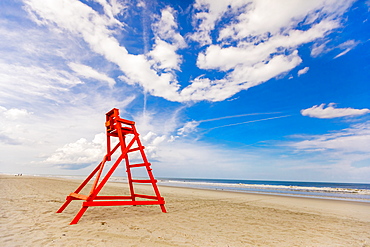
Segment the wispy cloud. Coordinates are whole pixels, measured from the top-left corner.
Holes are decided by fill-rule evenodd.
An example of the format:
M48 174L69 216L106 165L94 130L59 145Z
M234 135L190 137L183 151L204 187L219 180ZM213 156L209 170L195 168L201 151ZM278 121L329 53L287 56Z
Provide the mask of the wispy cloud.
M272 145L273 149L253 149L253 151L259 154L261 158L259 162L263 163L263 159L272 164L269 170L280 169L285 173L292 175L295 179L308 180L312 179L322 181L367 181L370 174L370 168L368 165L370 158L370 142L370 122L368 121L358 124L353 124L346 128L338 130L325 132L321 134L298 134L287 136L282 140L272 143L266 143L266 145ZM270 157L271 151L275 154Z
M299 75L297 76L300 76L307 73L309 69L309 67L306 67L304 68L300 70L299 70L297 74Z
M335 59L342 56L346 54L353 49L360 43L353 40L349 40L339 45L338 48L343 50L344 48L344 51L334 57L334 59Z
M325 104L317 105L313 106L313 107L301 110L301 115L306 116L317 118L327 119L343 117L356 116L364 115L365 114L370 113L370 109L364 108L365 109L344 108L336 108L336 104L335 103L331 103L326 107L325 108Z
M294 146L299 150L312 152L310 151L331 151L337 153L347 154L352 153L365 153L369 154L370 150L370 122L364 122L366 123L358 124L354 125L349 128L331 133L321 135L305 136L305 140L295 143Z
M68 66L79 75L80 75L86 78L90 78L98 80L107 82L110 88L111 87L112 88L115 84L115 80L112 78L103 73L97 71L89 66L81 64L73 63L69 63Z
M80 79L65 71L51 66L47 67L44 67L32 65L31 66L15 64L9 64L5 61L0 60L0 103L3 105L8 103L11 98L13 103L23 101L26 96L30 102L53 102L62 104L64 102L71 101L71 95L67 94L72 88L83 83ZM64 98L60 96L64 94Z
M349 179L354 178L361 181L367 181L367 179L370 174L370 169L367 164L370 159L370 125L369 121L364 123L352 125L348 128L330 133L319 135L307 135L296 138L304 139L290 144L298 153L307 153L311 157L312 161L305 164L305 167L299 166L299 169L306 170L310 168L310 162L313 170L320 171L328 177L332 176L336 176L341 179ZM365 164L359 166L357 164Z
M180 136L186 135L186 134L194 132L201 122L199 121L189 121L191 122L186 122L184 126L182 128L178 129L177 135L178 134Z

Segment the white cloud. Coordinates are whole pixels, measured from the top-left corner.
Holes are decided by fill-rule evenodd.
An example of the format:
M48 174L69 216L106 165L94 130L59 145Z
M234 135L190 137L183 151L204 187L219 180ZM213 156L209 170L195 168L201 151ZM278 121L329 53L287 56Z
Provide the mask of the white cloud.
M241 178L249 175L252 170L251 165L255 156L244 150L226 148L219 145L212 145L208 143L184 141L177 140L173 142L164 142L157 150L157 157L154 162L155 172L157 174L162 174L163 177L169 176L176 177L208 177L229 178L236 177Z
M198 67L205 69L219 69L226 71L234 68L239 65L248 66L252 66L261 62L266 62L277 55L282 55L286 51L292 52L300 45L313 41L318 38L323 37L331 28L338 27L336 22L323 21L313 26L309 29L305 31L297 30L290 30L286 33L278 34L267 39L263 42L254 45L254 41L248 42L241 42L236 46L230 46L224 47L221 45L212 45L207 48L205 53L199 54L197 62Z
M190 35L190 38L195 41L200 43L202 46L212 44L212 39L210 35L214 29L217 23L226 12L230 11L236 11L246 5L250 3L250 1L221 0L216 0L212 1L206 0L197 0L194 5L194 9L198 10L193 17L193 21L197 31Z
M66 144L62 147L57 149L54 153L41 163L55 165L63 169L72 169L72 170L84 168L85 167L100 162L104 156L106 152L106 145L105 136L104 132L99 134L95 135L94 139L90 142L85 139L86 138L81 138L75 142Z
M153 49L149 54L154 61L155 63L155 68L160 69L162 69L166 71L176 70L180 70L179 64L181 63L181 57L176 53L177 49L176 47L158 38L155 40L155 44Z
M310 117L326 119L342 117L353 116L358 116L370 113L370 109L364 108L364 109L342 108L335 108L336 104L334 103L330 103L325 109L325 104L317 105L313 106L313 107L301 110L301 114L304 116L308 116Z
M9 120L21 120L26 118L33 114L32 112L29 112L25 109L21 109L15 108L7 109L4 107L0 106L0 116Z
M79 1L73 0L59 0L48 2L37 0L26 0L29 12L34 14L37 18L38 23L54 27L59 27L63 31L67 31L83 38L90 46L93 51L104 56L109 61L118 65L124 74L125 82L129 84L141 84L151 95L160 96L172 100L176 100L178 86L172 73L162 73L159 76L156 71L151 69L151 63L147 60L145 55L135 55L129 54L126 48L120 45L116 38L114 37L111 29L116 23L94 11L93 9Z
M333 150L339 153L369 153L370 149L369 147L370 141L370 131L367 125L367 129L350 129L337 133L311 137L310 140L307 140L299 142L294 145L297 149L301 150L310 151L324 151Z
M299 76L307 73L309 69L309 67L306 67L298 71L297 75L298 73L298 77Z
M57 69L53 67L42 67L33 65L29 66L14 64L10 64L0 59L0 103L4 105L9 103L11 100L15 103L21 101L23 102L25 98L33 102L52 101L60 103L71 101L71 96L66 96L70 89L83 83L76 77L63 70Z
M155 34L157 36L161 39L172 44L173 45L177 46L178 48L182 48L186 46L186 43L184 39L178 31L178 25L175 18L176 13L174 9L170 7L166 7L161 11L161 15L162 16L158 17L158 21L153 23L152 27Z
M109 19L113 22L120 26L123 26L123 24L117 19L114 17L116 16L122 12L126 7L123 3L116 0L94 0L103 6L104 12Z
M336 28L340 27L340 17L351 5L352 1L319 0L315 1L298 1L286 0L284 4L261 0L220 1L200 0L195 2L194 22L197 30L188 36L202 45L212 45L199 54L197 61L199 68L206 70L222 70L225 74L224 78L218 79L198 77L182 88L177 80L177 76L174 71L181 71L182 58L177 51L186 47L185 41L178 31L179 27L175 17L176 13L172 8L166 7L161 11L161 15L152 26L155 39L155 43L152 50L146 54L133 55L115 39L112 27L118 26L115 15L122 12L124 6L112 11L113 2L109 4L102 1L98 1L104 8L106 14L100 14L81 2L73 0L57 0L50 2L38 0L27 0L27 9L37 23L69 32L84 39L96 53L103 55L107 60L119 66L124 75L119 78L129 84L139 84L152 95L162 97L168 100L181 102L205 100L214 101L221 101L232 96L238 92L260 84L290 70L300 64L302 60L298 54L297 48L303 44L324 38ZM214 30L222 25L219 34ZM218 39L212 40L213 34L218 35ZM262 16L268 16L268 18L258 18ZM299 28L305 26L304 30Z
M352 40L345 41L345 42L337 46L329 46L328 44L330 40L329 39L325 39L314 44L313 45L311 51L311 55L312 57L316 57L320 55L336 49L343 50L345 51L343 51L334 57L334 59L335 59L344 55L356 47L359 43L358 41Z
M150 160L152 159L156 159L158 158L157 151L159 146L169 138L165 135L159 135L159 136L155 133L151 131L143 137L143 143L145 143L145 152L147 156ZM136 158L140 158L137 153L135 156L131 156L130 158L131 160L131 157Z
M272 58L267 62L262 61L257 63L253 66L249 67L237 66L234 71L230 73L233 82L239 83L242 89L246 89L260 84L285 72L289 71L301 63L302 59L298 55L299 52L295 51L288 55L277 55Z
M44 160L38 163L42 164L57 166L62 169L73 170L79 170L90 165L98 164L102 159L106 153L106 137L105 133L96 134L92 141L90 141L86 138L80 138L76 141L65 144L55 150L43 156ZM145 115L140 115L133 117L136 123L136 127L140 135L142 143L145 147L145 152L150 162L152 160L164 159L162 147L167 145L170 139L171 132L175 134L178 124L176 117L177 113L176 109L169 117L168 114L164 114L159 117L160 113L155 115L149 112ZM140 160L140 153L136 152L129 155L131 160ZM111 142L117 142L117 138L113 138ZM132 135L128 135L129 139L125 140L129 142ZM124 113L122 110L120 116L124 117ZM103 126L104 122L99 125ZM104 120L103 116L100 120ZM119 149L117 153L120 153Z
M318 57L319 55L331 50L326 47L327 42L322 42L324 43L315 43L312 47L310 56L311 55L313 57Z
M195 120L188 122L185 123L185 124L182 128L178 129L177 134L181 136L183 136L195 131L197 126L201 123L198 121L193 121Z
M313 172L321 175L323 181L336 180L347 180L368 181L370 174L369 159L370 161L370 121L350 126L349 128L320 135L311 135L295 136L300 140L289 144L294 150L296 155L304 155L303 158L296 162L290 169L294 170L303 171L308 174ZM305 162L300 165L301 161Z
M165 71L180 70L180 65L182 61L182 57L175 52L180 49L186 47L186 43L184 39L177 30L178 26L175 19L175 11L171 7L167 7L161 11L161 16L157 17L158 21L153 23L152 27L154 32L155 38L155 42L153 50L149 52L149 56L154 60L156 69L162 69Z
M31 122L32 118L33 112L30 112L25 109L14 108L8 109L0 105L0 143L7 145L20 145L26 141L26 139L22 134L28 131L24 128L23 123Z
M111 87L112 88L115 84L115 80L112 78L103 73L97 71L89 66L81 64L73 63L72 62L67 65L73 70L73 71L82 76L86 78L92 78L100 81L104 81L108 83L109 87Z
M258 0L254 1L245 1L245 3L250 3L247 7L246 11L242 12L237 18L237 21L226 26L220 33L219 39L224 40L228 39L237 40L252 36L257 38L257 40L264 40L268 39L267 34L274 36L281 33L285 33L295 28L297 24L304 21L304 24L311 24L318 20L319 18L324 17L322 21L327 22L335 19L339 16L351 5L353 1L337 1L333 0L325 1L303 1L289 0L279 1ZM326 31L329 31L334 27L328 26Z
M333 58L335 59L344 55L354 48L358 45L358 42L357 42L353 40L349 40L339 45L338 48L343 49L345 50Z
M281 55L275 56L267 62L262 61L257 63L253 66L246 67L242 66L238 66L224 78L219 80L211 80L207 78L198 77L193 80L190 85L185 88L181 91L181 96L196 101L203 100L205 99L211 101L222 101L232 96L241 90L245 90L258 85L282 73L290 70L296 66L302 61L296 51L287 56Z
M165 7L155 19L148 10L148 20L153 18L153 46L142 54L136 51L131 53L125 46L124 32L133 31L118 21L131 14L125 12L125 6L116 1L95 0L103 7L96 11L82 1L65 0L46 1L25 0L26 7L34 23L28 22L27 27L6 25L0 25L2 56L0 63L0 102L1 107L0 149L9 155L1 160L1 164L9 164L19 151L12 148L16 145L21 146L24 156L16 162L28 165L31 159L37 164L59 164L62 168L75 169L100 161L104 152L98 154L99 145L92 140L94 135L104 129L104 113L114 105L125 113L128 104L134 100L137 87L126 86L121 83L113 90L79 78L92 78L113 86L115 81L107 75L120 73L117 68L121 69L123 81L131 85L139 85L151 94L173 101L219 101L285 73L303 62L298 50L301 45L314 43L328 40L328 34L341 25L341 16L351 3L338 1L336 9L331 2L315 1L303 3L315 7L304 9L294 4L290 5L281 4L276 10L267 7L266 11L272 15L275 23L265 19L259 23L254 19L264 1L199 1L195 2L194 22L198 22L195 32L189 34L192 40L188 45L180 32L188 31L179 26L175 9ZM185 168L191 163L195 166L202 166L205 175L212 162L218 163L220 171L228 171L222 164L244 165L243 149L228 155L228 150L217 145L195 142L189 134L197 130L197 126L206 120L182 123L176 111L172 112L146 113L134 116L150 157L166 163L167 169L176 169L172 162L176 161ZM205 75L196 77L188 84L184 80L179 84L176 78L181 71L183 59L180 54L189 45L194 45L194 41L206 46L193 49L199 51L197 62L201 73L218 74L216 79ZM253 26L249 31L239 28L243 21L248 27L257 23L265 32L258 33ZM342 44L339 49L350 49L352 42ZM104 61L104 68L93 67L98 62ZM42 149L44 163L37 156ZM16 125L11 121L23 119ZM81 154L74 153L73 149L80 150ZM35 166L29 166L28 171L34 170ZM26 23L30 19L22 19L21 23ZM231 125L248 123L240 121ZM219 28L224 30L222 35L218 32ZM279 16L280 10L285 16Z
M100 105L98 101L89 106L85 106L56 108L53 114L37 111L29 117L24 118L20 121L8 120L4 119L0 121L0 150L8 155L2 157L0 164L1 170L4 172L8 170L18 170L23 173L34 174L42 174L46 173L63 174L68 173L70 169L74 169L81 168L88 165L88 161L95 164L95 160L89 160L89 156L94 157L99 161L104 157L100 154L92 154L95 150L91 143L95 133L104 130L104 116L105 110L100 108L110 109L108 107L112 105L112 101L106 102L102 101ZM89 150L82 150L82 153L72 155L75 141L76 146L84 147ZM81 174L82 171L79 171L73 174ZM76 141L83 137L81 141L76 143ZM124 106L120 107L123 111ZM58 168L66 169L63 171ZM62 162L71 162L64 164ZM79 160L78 156L82 157ZM89 170L84 171L89 173Z
M361 124L357 124L345 129L327 134L319 135L307 136L303 136L304 140L295 143L291 145L298 150L302 151L311 152L320 152L334 160L346 159L349 162L370 158L370 122L366 122Z
M340 16L351 4L350 2L324 1L285 1L285 3L260 0L254 1L239 1L234 5L226 1L221 4L217 1L208 1L202 0L195 5L201 12L197 13L196 17L200 23L199 28L199 37L195 35L201 44L212 44L198 55L197 66L202 69L222 70L227 73L223 79L213 80L206 78L198 78L180 93L184 95L192 95L196 99L208 96L209 100L214 101L224 100L238 92L260 84L283 73L288 71L300 64L302 60L299 56L296 49L303 44L324 38L336 28L340 27ZM229 13L233 13L232 21L226 22L225 27L218 33L218 44L211 40L210 34L214 29L217 22L229 17ZM298 28L300 22L309 27L304 31Z

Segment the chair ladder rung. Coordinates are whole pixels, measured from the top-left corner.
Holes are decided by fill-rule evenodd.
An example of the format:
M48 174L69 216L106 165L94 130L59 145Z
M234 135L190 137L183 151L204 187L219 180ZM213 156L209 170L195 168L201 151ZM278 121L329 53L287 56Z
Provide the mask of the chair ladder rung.
M138 194L134 194L134 196L138 198L142 198L156 200L164 200L164 198L162 197L156 196L146 195Z
M152 182L156 183L158 181L156 180L132 180L132 182L137 183L152 183Z
M146 147L142 146L141 148L139 147L131 149L127 151L128 153L131 152L140 151L138 150L143 149Z
M140 167L150 166L150 163L142 163L138 164L134 164L128 166L131 168L138 167Z

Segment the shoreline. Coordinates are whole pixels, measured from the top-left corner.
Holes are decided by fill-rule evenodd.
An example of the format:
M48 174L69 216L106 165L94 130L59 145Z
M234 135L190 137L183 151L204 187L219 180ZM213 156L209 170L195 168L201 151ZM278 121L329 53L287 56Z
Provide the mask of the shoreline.
M345 201L354 202L370 203L370 199L359 199L347 197L326 196L314 195L309 195L294 193L275 192L253 191L248 191L221 189L204 188L190 187L185 186L165 185L158 185L162 187L184 188L194 189L205 190L213 191L226 192L235 193L248 194L269 195L287 197L308 198L314 199L331 200ZM120 182L113 182L116 183L122 183Z
M1 196L2 203L0 207L1 217L0 240L4 246L189 246L353 246L370 247L370 204L362 202L358 202L247 193L164 186L159 185L159 189L166 202L167 213L162 213L159 206L142 206L90 207L77 225L68 225L81 206L81 201L73 201L62 214L55 213L64 201L66 196L77 188L81 181L54 177L10 176L0 175L0 185L3 192ZM116 195L128 192L123 183L110 182L104 187L102 195ZM151 186L141 185L135 187L138 193L151 193Z
M186 188L210 190L252 194L259 194L283 196L292 197L326 199L330 200L349 201L370 203L370 189L361 189L329 187L319 187L297 186L278 185L230 183L200 182L184 182L180 181L189 179L170 178L157 178L158 182L158 186L165 186L177 188ZM84 176L47 175L22 175L25 176L38 177L55 178L70 179L76 181L84 180ZM112 177L109 183L127 183L124 177ZM351 185L356 183L343 183L335 182L334 184L347 184ZM333 184L328 182L317 182L320 184ZM217 179L212 179L212 181L219 180ZM234 180L238 182L243 180ZM0 174L1 175L10 175L8 174ZM307 182L311 184L315 182ZM365 183L357 183L361 185ZM288 181L280 181L283 182L290 182ZM232 181L229 178L228 181Z

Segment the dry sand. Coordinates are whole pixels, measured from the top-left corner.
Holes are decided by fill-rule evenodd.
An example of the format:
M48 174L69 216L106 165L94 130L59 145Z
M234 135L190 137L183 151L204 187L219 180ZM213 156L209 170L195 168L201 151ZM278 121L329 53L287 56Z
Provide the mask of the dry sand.
M1 222L0 233L0 246L226 246L370 246L370 203L340 201L239 193L168 187L160 187L161 194L165 197L168 213L162 213L159 206L99 207L90 207L77 225L68 225L81 206L81 201L73 201L61 215L54 213L64 201L66 195L74 190L80 182L66 179L0 175L1 202L0 207ZM110 183L101 194L126 194L127 190L125 184ZM147 193L148 187L141 186L139 192Z

